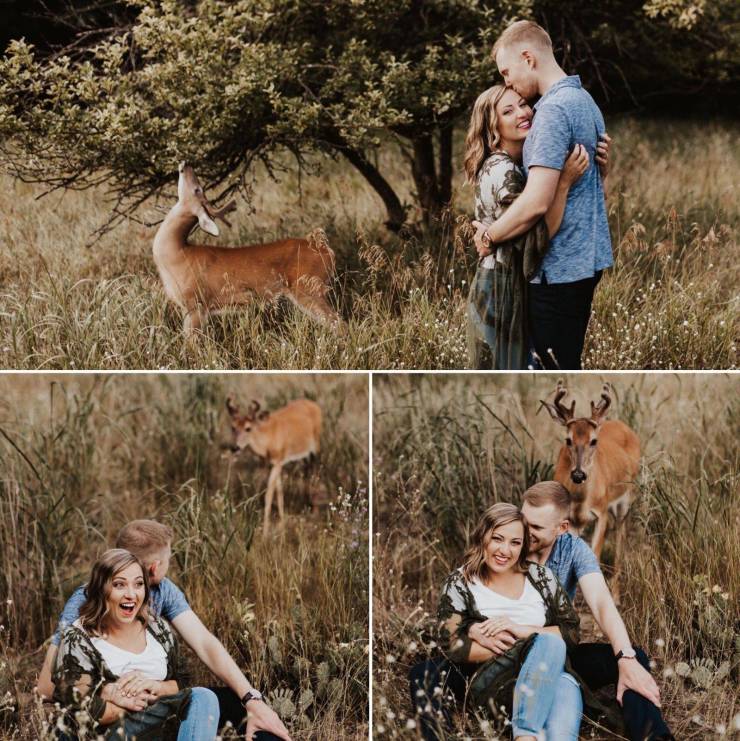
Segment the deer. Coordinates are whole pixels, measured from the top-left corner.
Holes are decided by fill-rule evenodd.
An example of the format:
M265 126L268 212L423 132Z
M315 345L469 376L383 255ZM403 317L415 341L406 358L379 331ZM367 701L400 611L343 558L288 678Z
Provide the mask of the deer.
M640 440L636 433L622 421L604 419L611 404L611 392L608 384L604 384L598 404L591 401L591 413L589 417L575 418L575 399L568 407L562 402L568 391L562 381L558 381L553 403L541 402L554 420L566 428L566 438L560 449L553 477L568 490L571 496L570 522L579 534L588 519L597 518L591 542L592 551L600 561L608 523L609 510L615 515L617 535L612 583L615 602L619 599L619 576L626 532L626 517L633 498L633 485L640 466Z
M283 466L289 462L309 458L319 454L322 417L321 409L317 403L307 399L294 400L274 411L262 410L258 401L253 400L243 415L232 397L226 399L226 407L230 417L233 439L232 452L236 455L248 447L259 457L267 460L272 466L268 477L263 524L263 536L268 536L273 498L277 492L277 506L280 523L284 522L284 494L281 475Z
M272 301L284 295L313 320L338 330L344 324L326 298L335 269L335 258L322 229L315 230L308 238L290 238L268 243L229 248L188 243L189 235L196 225L210 235L220 236L217 219L231 227L226 215L236 209L236 201L232 200L219 210L209 203L192 167L183 161L179 166L178 199L159 227L153 242L153 255L167 298L183 311L183 330L186 336L201 328L208 316L254 301L255 296Z

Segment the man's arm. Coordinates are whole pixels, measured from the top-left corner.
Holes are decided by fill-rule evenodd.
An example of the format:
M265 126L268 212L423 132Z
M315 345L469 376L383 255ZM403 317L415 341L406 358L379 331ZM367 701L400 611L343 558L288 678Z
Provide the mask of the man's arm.
M615 655L622 649L632 647L628 633L601 572L593 572L580 577L579 582L583 595L596 621L610 643ZM621 704L623 692L627 689L632 689L645 697L660 708L660 698L659 689L650 673L635 659L622 659L618 661L619 677L617 688L617 699Z
M54 685L52 679L52 672L56 659L58 648L57 644L51 643L47 650L37 683L37 692L44 700L51 700L54 692Z
M522 234L534 226L547 212L554 200L560 177L560 170L539 166L530 168L528 179L524 189L521 194L494 223L488 227L487 233L492 243L504 242Z
M253 688L220 641L207 629L192 610L187 610L173 619L172 624L182 638L196 654L200 660L240 698ZM256 729L269 731L282 738L289 739L287 731L278 717L267 704L255 700L246 703L251 723L253 719Z

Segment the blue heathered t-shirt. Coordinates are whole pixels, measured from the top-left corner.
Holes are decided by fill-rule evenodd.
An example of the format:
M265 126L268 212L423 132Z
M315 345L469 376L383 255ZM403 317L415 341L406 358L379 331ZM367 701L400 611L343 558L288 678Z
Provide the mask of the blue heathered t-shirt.
M164 578L159 584L150 586L150 609L152 613L170 622L182 613L191 609L182 591L169 579ZM54 634L51 640L54 645L59 645L63 631L78 619L80 609L86 600L84 591L85 587L81 586L72 594L65 604Z
M595 157L599 134L606 132L602 114L590 95L582 86L578 76L569 76L554 84L537 102L531 130L524 143L523 152L523 164L526 175L532 167L539 166L560 170L577 143L586 146L590 160L586 173L570 187L561 226L551 241L540 270L532 282L541 282L543 273L548 283L556 284L573 282L593 277L597 272L614 265L602 183Z
M551 569L572 601L574 599L578 580L584 575L601 572L598 560L588 544L579 537L566 532L557 538L545 565Z

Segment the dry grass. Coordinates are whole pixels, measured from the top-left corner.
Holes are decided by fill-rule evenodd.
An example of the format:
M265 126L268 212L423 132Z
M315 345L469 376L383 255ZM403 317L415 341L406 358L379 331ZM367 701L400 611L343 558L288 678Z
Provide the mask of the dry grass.
M85 579L93 559L112 542L122 523L137 517L154 517L171 525L176 532L171 577L185 592L195 612L224 643L256 686L263 688L285 718L296 739L359 739L367 737L368 644L367 495L367 377L359 375L299 376L195 375L80 376L0 376L0 564L0 739L44 739L43 714L32 702L30 692L64 600ZM229 391L244 399L257 398L270 408L304 395L318 400L325 416L317 481L297 462L285 468L287 526L264 540L259 531L268 467L249 453L232 464L223 459L220 444L229 438L223 401ZM305 491L308 486L321 489L330 503L318 516L308 513ZM211 674L190 655L194 682L214 684Z
M665 714L677 738L705 740L735 735L740 729L740 643L737 607L740 599L740 573L732 565L740 560L740 463L736 442L740 428L740 381L736 375L651 375L608 375L616 396L611 416L626 421L640 434L643 453L638 496L631 513L620 609L631 637L651 654L661 689ZM545 413L536 416L538 401L554 390L557 376L540 374L512 376L381 376L376 379L374 398L374 627L374 723L377 738L415 738L406 678L408 668L428 653L439 585L458 562L480 512L494 500L519 501L523 491L535 481L549 478L563 432ZM581 409L598 396L604 377L582 375L565 378ZM474 719L460 719L455 738L489 738ZM583 604L579 605L586 637L599 636ZM608 534L604 556L607 574L612 564L613 536ZM582 738L615 738L584 724Z
M194 343L183 341L180 314L166 301L150 254L154 230L129 222L88 248L89 236L104 219L106 202L101 191L52 195L35 202L39 190L3 177L0 216L0 366L10 368L74 369L171 368L445 369L465 367L464 300L474 268L470 247L461 238L395 238L383 232L381 203L356 172L341 163L325 161L318 174L300 173L291 164L276 184L257 171L253 197L221 244L245 244L308 234L315 226L324 228L337 255L338 275L331 299L349 322L347 334L338 338L288 307L269 308L256 304L211 321ZM625 119L611 125L616 142L609 211L617 263L598 291L584 358L589 368L733 368L738 366L738 277L736 172L740 166L738 127L734 123L706 125ZM409 203L411 189L400 153L390 144L379 153L382 169ZM456 180L456 211L471 214L472 192ZM152 203L140 213L145 219L158 217Z

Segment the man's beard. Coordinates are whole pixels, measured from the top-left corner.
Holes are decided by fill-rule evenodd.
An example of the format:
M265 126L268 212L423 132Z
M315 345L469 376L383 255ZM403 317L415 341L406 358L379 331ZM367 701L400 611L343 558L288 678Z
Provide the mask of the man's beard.
M529 555L533 555L541 552L547 548L551 544L538 540L537 541L530 539L530 544Z

